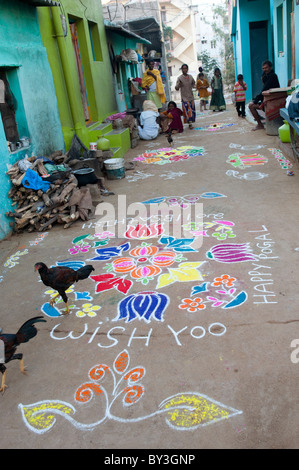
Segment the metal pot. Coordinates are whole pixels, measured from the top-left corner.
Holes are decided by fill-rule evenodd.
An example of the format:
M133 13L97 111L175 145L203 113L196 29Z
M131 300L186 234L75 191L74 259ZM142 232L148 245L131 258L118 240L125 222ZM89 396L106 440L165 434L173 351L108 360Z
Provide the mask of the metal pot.
M98 179L95 174L93 168L83 168L75 170L73 172L78 181L78 186L83 186L89 184L93 184L97 183Z

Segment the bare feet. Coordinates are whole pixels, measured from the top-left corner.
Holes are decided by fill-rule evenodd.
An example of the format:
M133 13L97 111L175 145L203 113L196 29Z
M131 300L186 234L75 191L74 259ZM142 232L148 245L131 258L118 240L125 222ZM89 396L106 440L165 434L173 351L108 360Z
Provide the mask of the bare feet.
M259 124L254 128L251 130L254 131L264 129L264 128L263 124Z

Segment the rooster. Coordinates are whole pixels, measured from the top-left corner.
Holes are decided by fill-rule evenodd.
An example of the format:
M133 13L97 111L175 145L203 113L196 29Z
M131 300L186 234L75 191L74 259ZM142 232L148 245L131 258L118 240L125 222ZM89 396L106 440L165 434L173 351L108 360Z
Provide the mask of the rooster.
M35 271L39 272L42 282L47 286L51 287L59 293L54 297L53 297L49 303L50 307L54 304L57 297L61 296L66 305L66 310L63 314L69 314L70 310L68 304L68 298L65 291L76 282L88 278L91 273L94 269L92 265L86 265L78 269L77 271L73 269L68 267L60 266L48 268L44 263L40 262L35 264Z
M26 368L23 361L23 353L15 354L17 347L22 343L26 343L37 334L37 330L34 325L35 323L40 322L47 322L42 316L38 316L30 319L23 324L20 328L16 334L0 334L0 339L4 345L4 356L5 357L1 358L1 351L0 349L0 371L2 374L2 380L0 388L0 392L4 392L7 385L5 384L6 368L4 364L16 359L20 360L20 370L24 375L26 372ZM1 362L3 360L5 362Z

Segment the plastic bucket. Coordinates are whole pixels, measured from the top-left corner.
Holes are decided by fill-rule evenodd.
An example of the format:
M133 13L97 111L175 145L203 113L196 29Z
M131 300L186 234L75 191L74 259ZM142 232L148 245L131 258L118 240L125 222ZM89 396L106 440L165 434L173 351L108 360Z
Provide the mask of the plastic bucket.
M104 165L106 170L107 176L107 178L111 180L114 179L121 179L125 177L124 159L120 158L113 158L104 161Z

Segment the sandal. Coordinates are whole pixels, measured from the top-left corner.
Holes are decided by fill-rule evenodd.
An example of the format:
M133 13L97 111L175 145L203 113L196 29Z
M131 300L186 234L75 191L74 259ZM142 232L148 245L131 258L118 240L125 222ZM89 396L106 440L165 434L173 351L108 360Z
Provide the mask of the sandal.
M191 124L189 124L189 129L193 129L193 125Z

